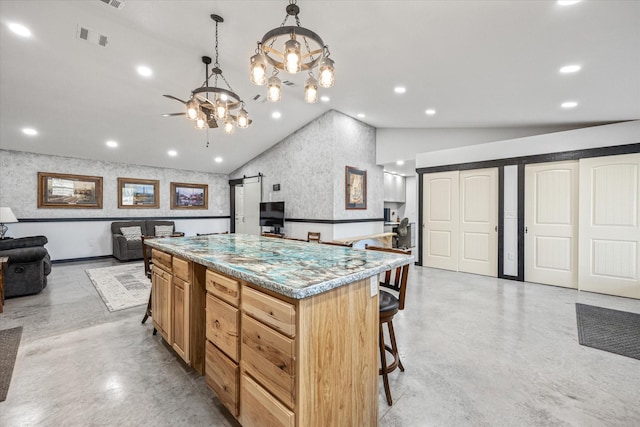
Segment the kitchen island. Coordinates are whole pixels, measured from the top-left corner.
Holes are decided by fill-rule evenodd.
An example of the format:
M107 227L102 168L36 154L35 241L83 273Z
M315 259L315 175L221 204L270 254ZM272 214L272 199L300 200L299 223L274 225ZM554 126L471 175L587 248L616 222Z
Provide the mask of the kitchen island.
M411 257L379 252L248 235L225 234L219 235L144 240L152 249L152 309L154 326L185 362L201 373L222 404L245 426L311 426L344 425L373 426L377 424L378 378L378 273L413 262Z

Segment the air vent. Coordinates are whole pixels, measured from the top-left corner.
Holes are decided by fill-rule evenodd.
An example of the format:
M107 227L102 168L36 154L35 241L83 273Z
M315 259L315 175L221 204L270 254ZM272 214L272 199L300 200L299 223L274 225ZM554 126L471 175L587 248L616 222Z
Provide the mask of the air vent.
M285 81L282 81L282 85L283 84L290 87L295 86L295 83L287 80L283 80Z
M258 94L251 99L259 103L265 103L266 101L266 97L262 95Z
M84 40L92 44L98 45L104 47L106 47L108 40L107 36L101 34L87 28L83 27L79 25L77 29L77 38Z
M102 2L115 8L120 10L124 8L124 1L118 0L99 0Z

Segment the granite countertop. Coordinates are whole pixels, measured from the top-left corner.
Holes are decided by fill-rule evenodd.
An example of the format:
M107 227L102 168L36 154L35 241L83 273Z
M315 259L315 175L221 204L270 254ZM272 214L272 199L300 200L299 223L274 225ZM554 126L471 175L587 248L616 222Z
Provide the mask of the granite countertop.
M303 299L380 273L414 261L412 256L304 242L242 234L222 234L205 236L153 239L145 240L145 244L158 249L212 268L233 277L247 281L267 289L295 299Z

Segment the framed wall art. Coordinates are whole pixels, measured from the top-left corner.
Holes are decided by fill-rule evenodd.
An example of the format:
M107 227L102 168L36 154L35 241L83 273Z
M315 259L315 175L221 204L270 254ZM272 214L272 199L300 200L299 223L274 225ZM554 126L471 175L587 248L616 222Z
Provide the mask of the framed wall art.
M38 172L38 195L37 208L73 208L96 209L102 209L103 199L103 177L52 173Z
M171 200L170 209L208 209L208 184L195 184L171 182L170 187Z
M125 178L118 178L118 208L159 208L159 180L152 180Z
M366 170L360 170L346 165L345 182L345 192L346 198L345 205L345 209L367 209L367 175Z

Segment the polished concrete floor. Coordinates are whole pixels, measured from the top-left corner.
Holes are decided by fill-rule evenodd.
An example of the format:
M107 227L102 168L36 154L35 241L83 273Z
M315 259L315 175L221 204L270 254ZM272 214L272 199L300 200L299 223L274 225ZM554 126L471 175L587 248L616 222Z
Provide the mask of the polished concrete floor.
M574 305L578 302L640 313L640 301L552 287L417 267L410 271L407 306L394 321L405 372L390 374L394 405L388 407L381 387L379 397L379 426L640 426L640 361L578 345ZM140 325L145 306L109 313L83 270L118 263L112 259L54 265L48 287L39 295L6 300L5 311L0 317L0 329L23 325L23 333L7 401L0 403L0 426L230 426L237 425L209 390L202 379L180 361L158 336L153 336L151 323Z

